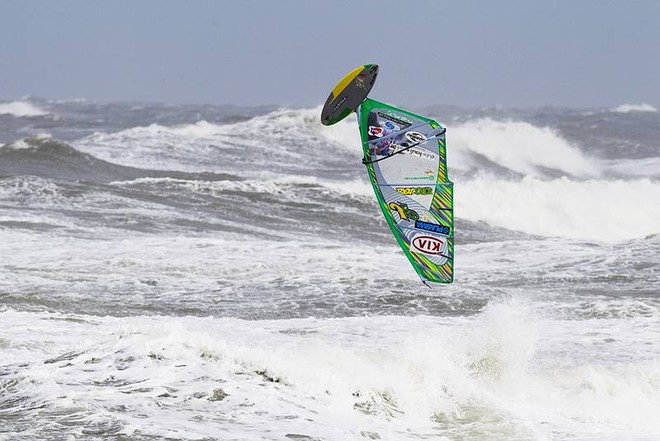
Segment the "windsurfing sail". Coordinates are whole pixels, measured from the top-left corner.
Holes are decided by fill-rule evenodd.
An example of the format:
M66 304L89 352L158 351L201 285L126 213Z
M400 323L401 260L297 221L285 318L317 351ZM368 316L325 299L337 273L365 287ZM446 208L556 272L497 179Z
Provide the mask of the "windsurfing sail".
M445 128L432 119L367 98L358 109L358 118L365 163L378 202L392 232L415 270L422 279L434 282L449 283L453 281L453 185L447 176Z
M363 74L372 73L374 81L377 73L377 65L366 65L351 72L334 89L324 107L326 119L333 124L344 118L354 109L357 113L365 165L380 208L396 240L421 280L447 284L453 282L454 256L453 183L449 180L447 170L445 128L432 119L365 97L373 83L367 88L353 88L354 94L350 93L350 83ZM352 106L347 114L344 104L352 98ZM340 103L343 90L345 99Z

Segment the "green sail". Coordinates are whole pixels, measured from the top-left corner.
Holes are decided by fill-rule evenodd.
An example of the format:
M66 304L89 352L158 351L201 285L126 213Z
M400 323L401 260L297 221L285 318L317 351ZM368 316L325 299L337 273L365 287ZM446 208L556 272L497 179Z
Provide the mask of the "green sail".
M453 185L447 175L446 152L444 129L432 119L367 98L358 109L358 118L365 162L374 191L382 211L393 234L416 272L423 280L441 283L452 283L454 266L453 258L454 246Z

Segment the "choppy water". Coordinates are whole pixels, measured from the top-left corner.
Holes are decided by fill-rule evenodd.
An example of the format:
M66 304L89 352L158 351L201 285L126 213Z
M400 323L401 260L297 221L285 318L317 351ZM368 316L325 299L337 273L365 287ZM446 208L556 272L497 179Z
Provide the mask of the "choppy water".
M601 109L464 109L436 106L421 110L447 125L449 176L455 182L456 226L456 283L431 290L422 285L389 233L364 172L355 118L329 128L319 125L320 110L31 101L0 103L0 439L113 439L332 440L343 439L538 440L655 440L660 438L660 192L660 117L658 113Z

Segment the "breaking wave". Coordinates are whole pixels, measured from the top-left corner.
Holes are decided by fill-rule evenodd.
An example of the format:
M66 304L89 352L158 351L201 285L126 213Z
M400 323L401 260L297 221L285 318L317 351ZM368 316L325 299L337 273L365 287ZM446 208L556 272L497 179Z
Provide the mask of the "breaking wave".
M651 105L646 103L642 103L640 104L623 104L619 106L612 109L612 112L620 113L641 112L657 112L657 109Z
M0 115L8 115L16 117L30 117L47 115L48 113L35 105L27 101L14 101L10 102L0 102Z
M653 201L660 201L660 183L648 179L604 181L596 180L576 181L565 177L549 181L526 177L519 181L498 179L487 175L463 182L455 187L457 217L475 221L482 221L490 225L537 235L614 242L660 233L660 205Z
M546 127L537 127L526 122L498 121L486 118L465 123L452 128L449 137L452 148L452 166L464 170L472 170L484 165L483 159L489 161L491 166L502 167L519 174L540 177L547 176L549 171L579 177L591 177L600 175L600 171L594 161L583 154L578 148L564 139L553 129Z

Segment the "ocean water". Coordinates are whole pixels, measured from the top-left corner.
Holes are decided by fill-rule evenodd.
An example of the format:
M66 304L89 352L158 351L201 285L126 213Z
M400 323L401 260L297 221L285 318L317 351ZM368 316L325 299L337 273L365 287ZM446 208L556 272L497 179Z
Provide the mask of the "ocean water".
M320 109L251 108L73 101L57 102L34 99L0 103L0 440L301 440L660 440L660 115L649 105L623 105L614 109L468 109L445 106L412 109L435 117L447 127L449 174L455 183L456 283L431 289L422 285L393 239L379 211L363 166L355 117L329 128L319 124Z

